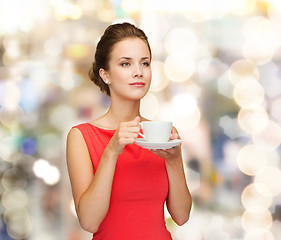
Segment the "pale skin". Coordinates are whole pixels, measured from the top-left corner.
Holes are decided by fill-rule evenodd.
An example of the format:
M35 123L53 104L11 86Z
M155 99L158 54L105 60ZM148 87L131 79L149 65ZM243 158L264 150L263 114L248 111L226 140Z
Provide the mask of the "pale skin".
M148 48L145 42L138 38L127 38L115 44L110 57L108 70L100 69L100 75L104 81L108 84L111 94L111 106L105 115L91 122L94 125L106 129L115 129L116 131L105 149L95 173L93 175L93 168L86 144L79 130L75 128L71 129L67 138L67 160L68 168L77 215L80 223L83 229L93 233L97 231L99 226L106 215L109 207L112 185L117 159L127 144L133 144L138 136L140 129L140 121L147 120L140 116L140 101L145 95L149 89L151 78L150 55ZM168 210L175 222L179 225L184 224L189 218L192 202L191 196L187 186L184 171L181 150L181 145L168 150L156 150L152 152L165 159L166 166L169 184L169 193L166 201ZM171 139L179 138L177 131L174 127ZM141 82L143 84L136 86L131 83Z

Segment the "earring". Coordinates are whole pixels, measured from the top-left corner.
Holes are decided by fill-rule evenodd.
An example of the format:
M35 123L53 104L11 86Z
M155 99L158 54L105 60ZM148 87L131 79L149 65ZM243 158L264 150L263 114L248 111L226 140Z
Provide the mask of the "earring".
M105 83L108 84L109 84L109 81L106 80Z

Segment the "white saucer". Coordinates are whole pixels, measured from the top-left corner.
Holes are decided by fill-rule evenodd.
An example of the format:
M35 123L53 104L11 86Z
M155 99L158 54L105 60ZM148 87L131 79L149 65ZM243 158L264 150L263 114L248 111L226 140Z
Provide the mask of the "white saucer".
M180 139L169 140L168 142L147 142L142 138L137 138L135 142L135 144L147 149L153 150L158 149L169 149L174 147L178 145L183 141Z

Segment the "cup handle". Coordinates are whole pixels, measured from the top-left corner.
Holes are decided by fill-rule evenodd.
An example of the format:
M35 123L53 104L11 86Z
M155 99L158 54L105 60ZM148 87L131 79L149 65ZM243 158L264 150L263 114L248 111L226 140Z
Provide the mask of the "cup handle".
M138 134L146 141L146 139L144 135L145 134L143 134L139 132ZM139 124L140 124L141 129L143 129L143 125L141 121Z

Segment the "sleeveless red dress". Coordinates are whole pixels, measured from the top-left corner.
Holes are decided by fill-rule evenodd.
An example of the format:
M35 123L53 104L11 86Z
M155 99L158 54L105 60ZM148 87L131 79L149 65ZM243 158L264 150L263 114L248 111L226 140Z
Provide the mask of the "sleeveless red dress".
M148 150L140 147L135 144L125 146L124 150L118 157L112 188L109 210L102 223L101 223L97 232L93 234L93 240L172 240L171 235L166 227L164 216L164 204L166 200L168 192L168 179L164 160ZM101 157L106 146L115 132L115 130L108 130L99 128L89 123L85 123L75 126L82 134L87 145L94 169L94 174L98 166Z

